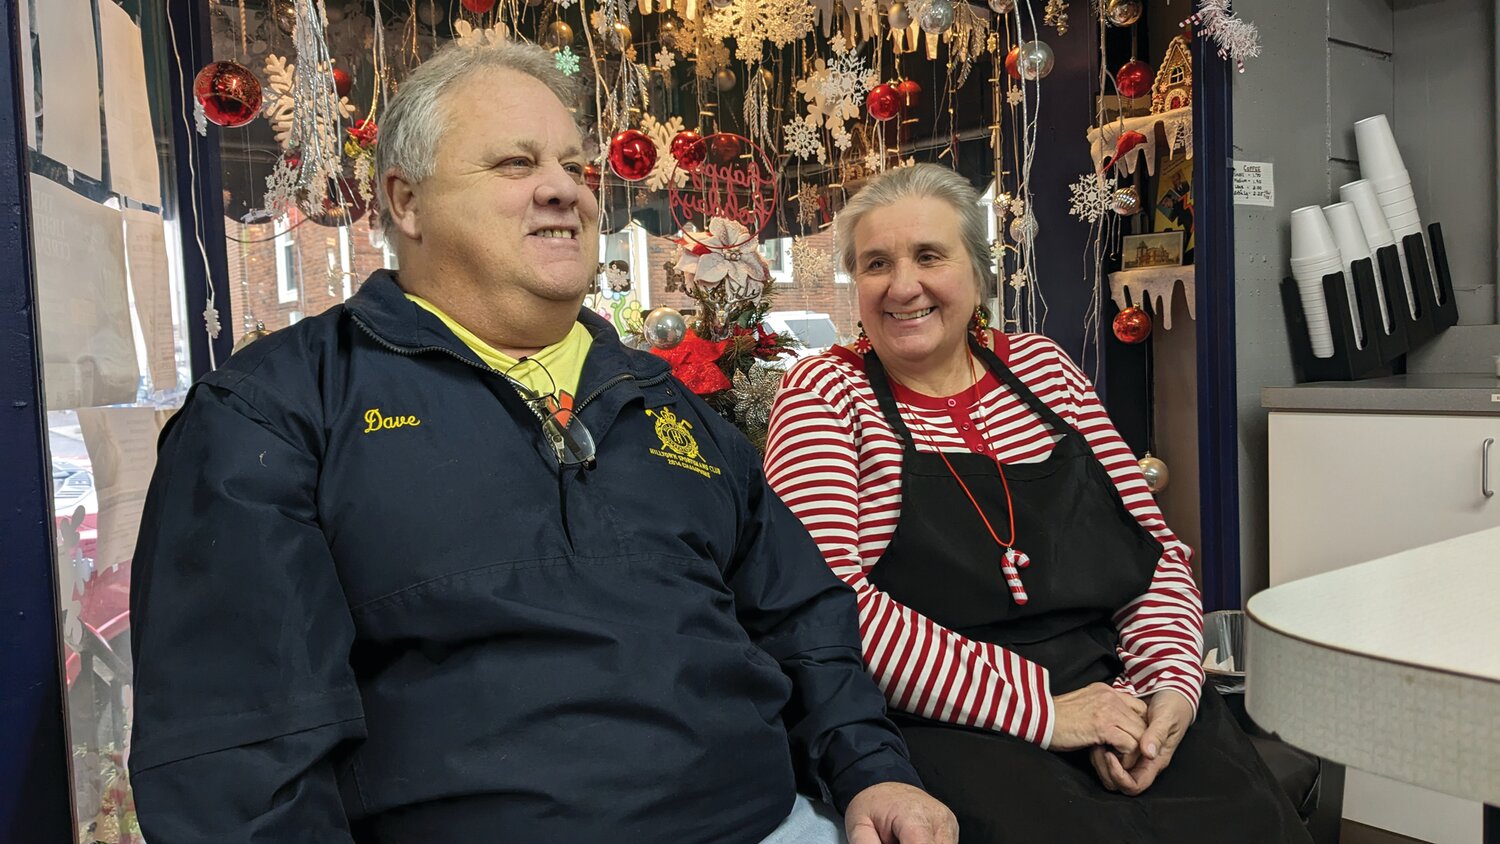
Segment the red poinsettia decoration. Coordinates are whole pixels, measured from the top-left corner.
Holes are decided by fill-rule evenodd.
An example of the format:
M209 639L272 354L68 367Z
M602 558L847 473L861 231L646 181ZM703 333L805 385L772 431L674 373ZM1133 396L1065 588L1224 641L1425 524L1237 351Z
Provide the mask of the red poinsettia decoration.
M671 366L673 374L697 395L707 395L729 389L732 385L717 363L729 341L707 341L689 329L680 343L669 349L652 349L653 353L667 361Z
M367 149L373 146L378 138L378 127L374 120L367 119L361 119L355 121L346 131L354 142L362 149Z
M755 357L764 360L772 360L784 354L790 354L791 350L784 346L781 339L776 333L768 331L762 323L758 323L752 328L735 327L732 332L735 339L753 335L755 344L748 352Z

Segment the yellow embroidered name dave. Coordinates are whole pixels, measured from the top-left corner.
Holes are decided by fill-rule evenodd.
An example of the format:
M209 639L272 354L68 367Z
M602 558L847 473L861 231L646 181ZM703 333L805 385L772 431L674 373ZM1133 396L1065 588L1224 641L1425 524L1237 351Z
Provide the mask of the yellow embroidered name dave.
M699 446L690 431L693 426L690 421L679 419L669 406L656 410L648 409L644 412L656 420L654 430L661 442L662 449L650 448L649 454L665 459L670 465L696 472L707 479L721 474L721 469L711 465L701 459Z
M386 416L382 414L379 408L371 408L364 413L364 420L367 426L363 432L366 434L381 430L387 430L404 427L416 427L422 424L418 418L410 415L402 416Z

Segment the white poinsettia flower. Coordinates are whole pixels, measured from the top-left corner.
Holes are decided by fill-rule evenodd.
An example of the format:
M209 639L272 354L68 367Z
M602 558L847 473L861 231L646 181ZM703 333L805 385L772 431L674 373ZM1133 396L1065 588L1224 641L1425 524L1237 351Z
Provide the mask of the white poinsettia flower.
M699 260L699 256L690 251L683 249L679 258L675 263L675 268L690 278L694 277L697 271Z
M717 217L709 220L707 238L694 238L711 251L699 257L696 272L696 283L713 287L728 280L732 291L742 289L752 282L763 282L766 274L765 267L746 228L735 221Z

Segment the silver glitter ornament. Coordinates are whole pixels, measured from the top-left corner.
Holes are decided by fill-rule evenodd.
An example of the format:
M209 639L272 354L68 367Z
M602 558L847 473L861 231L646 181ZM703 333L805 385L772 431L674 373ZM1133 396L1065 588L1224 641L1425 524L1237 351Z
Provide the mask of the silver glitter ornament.
M681 313L675 309L663 306L655 309L648 313L643 322L643 334L654 348L666 350L676 346L684 339L687 329L685 320Z
M1018 49L1017 64L1018 71L1023 79L1027 81L1034 81L1046 77L1052 70L1055 64L1055 57L1050 47L1038 39L1021 44Z
M951 0L931 0L920 15L919 23L923 31L933 35L941 34L946 31L953 25L955 12Z

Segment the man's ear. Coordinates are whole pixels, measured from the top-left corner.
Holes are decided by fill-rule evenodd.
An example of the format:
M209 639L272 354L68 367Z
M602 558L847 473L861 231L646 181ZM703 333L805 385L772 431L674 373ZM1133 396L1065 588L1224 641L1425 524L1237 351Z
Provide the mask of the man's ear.
M419 217L419 200L415 184L393 168L384 173L382 179L382 195L396 228L409 239L420 240L421 232Z

